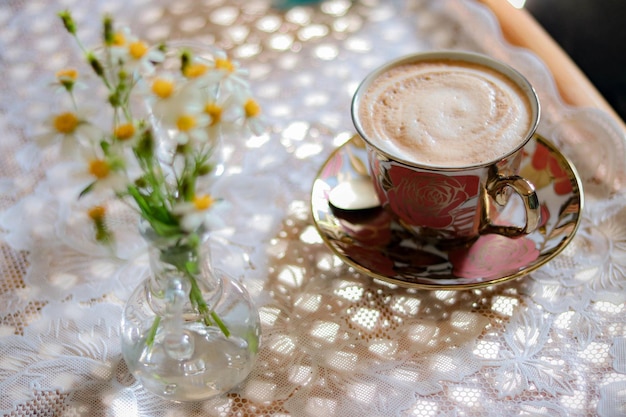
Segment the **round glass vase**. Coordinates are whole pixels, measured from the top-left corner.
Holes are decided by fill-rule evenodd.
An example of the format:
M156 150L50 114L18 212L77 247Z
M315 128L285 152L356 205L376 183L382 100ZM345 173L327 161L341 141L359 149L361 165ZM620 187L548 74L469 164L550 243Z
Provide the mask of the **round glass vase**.
M176 401L201 401L226 393L243 381L251 371L256 359L260 337L260 325L258 313L245 289L229 276L212 269L206 239L192 238L172 240L159 237L148 227L142 232L149 246L150 276L133 292L124 309L122 323L122 354L130 371L146 389L166 399Z

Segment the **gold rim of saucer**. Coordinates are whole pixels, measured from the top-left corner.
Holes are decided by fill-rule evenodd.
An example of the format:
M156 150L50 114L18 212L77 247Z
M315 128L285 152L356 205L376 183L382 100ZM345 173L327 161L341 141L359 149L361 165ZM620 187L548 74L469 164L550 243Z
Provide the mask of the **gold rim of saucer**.
M367 158L363 140L357 135L333 151L318 171L311 192L311 210L314 224L324 243L344 262L365 275L402 287L435 290L462 290L495 285L524 276L544 265L560 253L573 240L581 221L584 202L582 183L574 165L548 139L536 134L523 149L522 175L536 178L537 192L546 220L539 229L523 238L511 239L498 235L483 235L466 247L449 252L422 244L386 214L380 206L359 210L338 210L329 203L329 192L340 183L339 178L363 178L366 174ZM491 254L513 258L510 262L488 270L473 266L469 261ZM517 250L522 246L526 247L523 252L506 252L510 250ZM542 161L538 156L547 158Z

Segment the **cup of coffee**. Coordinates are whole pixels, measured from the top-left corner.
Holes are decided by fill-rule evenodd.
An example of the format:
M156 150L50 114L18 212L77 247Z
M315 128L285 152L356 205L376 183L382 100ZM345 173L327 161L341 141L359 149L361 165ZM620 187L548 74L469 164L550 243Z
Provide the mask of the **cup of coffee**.
M351 110L355 128L367 145L369 171L381 204L397 218L398 222L424 240L435 243L455 244L470 241L485 233L496 233L511 237L519 237L535 230L540 220L539 202L532 183L518 174L523 146L533 137L539 121L540 107L536 93L528 81L510 66L480 54L456 51L436 51L407 56L386 64L369 74L358 88L353 98ZM518 224L497 224L497 211L506 205L513 192L521 197L525 214Z

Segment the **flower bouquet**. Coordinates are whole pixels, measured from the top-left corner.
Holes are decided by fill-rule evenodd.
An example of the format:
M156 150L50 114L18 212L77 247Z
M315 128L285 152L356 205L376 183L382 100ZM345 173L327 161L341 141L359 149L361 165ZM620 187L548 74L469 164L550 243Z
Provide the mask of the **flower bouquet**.
M227 136L258 134L263 128L260 106L253 97L243 69L222 51L211 46L178 42L151 47L126 29L119 30L110 16L103 17L101 45L87 49L78 37L76 24L69 11L59 13L64 26L80 48L104 95L93 117L75 93L83 84L75 68L58 71L55 83L68 99L66 108L54 113L47 122L48 132L36 138L42 144L55 143L63 158L74 158L81 168L74 174L85 181L78 198L98 199L88 213L93 222L96 240L114 246L115 239L107 224L106 202L114 198L127 202L139 215L141 233L148 243L151 265L151 275L133 294L127 303L122 324L122 350L128 367L148 389L164 397L176 400L200 400L225 392L246 378L254 362L260 333L258 315L244 289L235 282L213 270L206 260L204 242L213 225L212 208L220 202L209 193L220 163L220 142ZM94 120L105 115L104 128Z

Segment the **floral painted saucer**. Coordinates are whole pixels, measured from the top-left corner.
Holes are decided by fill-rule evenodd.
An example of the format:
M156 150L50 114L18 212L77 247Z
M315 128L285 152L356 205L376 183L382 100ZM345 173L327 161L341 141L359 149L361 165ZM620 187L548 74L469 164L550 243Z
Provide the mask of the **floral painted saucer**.
M442 249L425 243L397 223L391 214L376 203L367 172L367 157L363 141L356 136L336 150L323 165L317 176L312 189L311 204L315 225L326 244L345 262L363 273L399 286L429 289L465 289L496 284L522 276L540 267L561 252L572 239L580 223L583 198L581 182L573 165L546 139L536 135L524 148L520 173L535 185L541 207L541 223L539 228L531 234L515 239L495 234L484 234L470 244L450 249ZM499 224L518 224L524 215L520 200L512 197L496 219ZM353 204L346 208L342 204Z

